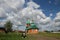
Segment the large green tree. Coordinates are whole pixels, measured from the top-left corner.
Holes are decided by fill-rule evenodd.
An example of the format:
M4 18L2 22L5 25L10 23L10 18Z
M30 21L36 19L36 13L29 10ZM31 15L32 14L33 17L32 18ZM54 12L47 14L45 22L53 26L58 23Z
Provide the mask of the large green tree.
M11 21L7 21L4 26L5 26L6 33L7 32L11 32L12 30L12 25Z

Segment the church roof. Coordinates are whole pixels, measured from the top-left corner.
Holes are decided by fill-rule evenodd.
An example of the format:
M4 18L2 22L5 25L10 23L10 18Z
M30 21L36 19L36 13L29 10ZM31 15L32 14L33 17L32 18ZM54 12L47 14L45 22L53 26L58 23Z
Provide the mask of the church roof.
M30 24L30 23L29 19L26 23L26 24Z
M27 27L26 30L33 29L38 29L38 28L33 22L30 27L29 25L28 29Z

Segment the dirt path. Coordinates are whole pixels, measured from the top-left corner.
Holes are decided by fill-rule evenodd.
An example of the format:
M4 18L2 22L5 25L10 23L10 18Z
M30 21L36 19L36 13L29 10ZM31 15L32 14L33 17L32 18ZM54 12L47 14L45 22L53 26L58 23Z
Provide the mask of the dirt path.
M60 39L49 37L42 37L40 36L35 39L37 40L60 40Z
M34 38L29 39L32 40L60 40L60 38L49 37L37 35L30 35Z

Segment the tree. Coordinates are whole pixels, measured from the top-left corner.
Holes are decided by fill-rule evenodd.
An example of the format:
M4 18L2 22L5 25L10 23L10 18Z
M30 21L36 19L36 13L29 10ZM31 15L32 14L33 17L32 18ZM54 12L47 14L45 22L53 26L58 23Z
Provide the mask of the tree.
M12 30L12 25L11 21L7 21L4 26L5 26L6 33L9 32L13 31Z

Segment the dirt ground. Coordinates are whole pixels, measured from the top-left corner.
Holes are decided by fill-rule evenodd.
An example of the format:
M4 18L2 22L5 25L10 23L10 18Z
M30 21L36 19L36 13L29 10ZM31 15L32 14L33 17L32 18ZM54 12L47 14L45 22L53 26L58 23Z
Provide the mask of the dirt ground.
M38 37L37 36L36 40L60 40L59 38L55 38L49 37L40 37L42 36Z
M29 39L32 40L60 40L60 38L50 37L38 35L32 35L33 38ZM34 38L36 39L33 39Z

